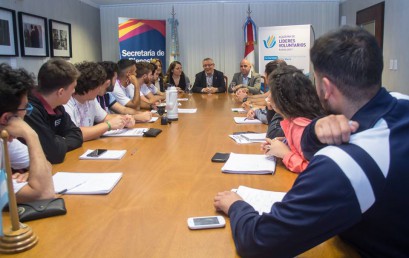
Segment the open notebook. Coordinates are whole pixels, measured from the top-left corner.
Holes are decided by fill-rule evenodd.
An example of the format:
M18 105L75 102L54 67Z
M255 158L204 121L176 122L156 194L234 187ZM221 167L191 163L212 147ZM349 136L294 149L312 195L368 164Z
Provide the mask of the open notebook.
M240 187L231 191L234 191L243 198L243 200L251 205L255 210L259 212L260 216L264 212L268 214L271 210L272 205L276 202L280 202L283 198L286 193L284 192L277 192L257 189L244 186L238 186Z
M122 177L122 172L106 173L91 173L69 172L58 172L53 176L54 188L56 193L71 194L81 194L85 195L92 194L106 194L110 193L115 186Z

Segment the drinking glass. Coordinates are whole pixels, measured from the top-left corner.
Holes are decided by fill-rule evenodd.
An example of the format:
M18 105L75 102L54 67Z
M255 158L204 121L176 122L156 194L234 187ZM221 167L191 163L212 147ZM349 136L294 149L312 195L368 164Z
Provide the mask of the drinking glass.
M187 86L188 94L188 95L192 95L192 92L193 84L189 83L187 83L186 88Z
M210 90L212 87L212 85L207 85L208 91L209 89L208 93L210 96L211 92Z
M234 88L236 85L236 83L235 82L231 82L230 87L231 93L234 94Z

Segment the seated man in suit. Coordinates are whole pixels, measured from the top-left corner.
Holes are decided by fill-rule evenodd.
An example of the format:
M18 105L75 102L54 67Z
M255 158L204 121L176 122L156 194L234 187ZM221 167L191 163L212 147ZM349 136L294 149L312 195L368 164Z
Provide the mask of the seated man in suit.
M34 80L24 69L13 69L9 66L5 64L0 64L0 132L4 129L9 133L9 143L8 147L9 157L12 167L15 163L23 168L27 168L30 172L13 174L13 189L16 195L17 202L24 202L42 199L54 198L54 187L52 179L51 166L47 160L42 148L38 134L22 119L26 116L32 115L33 107L28 101L27 95L34 86ZM0 163L2 169L6 161L3 158L3 144L0 140ZM11 148L11 144L22 144L15 138L22 138L26 144L23 148ZM0 184L0 197L7 192L6 188L6 184ZM0 171L0 182L4 175L2 170Z
M210 58L205 58L202 63L203 65L204 71L200 72L201 73L196 74L193 88L193 92L200 93L222 93L226 91L226 87L223 73L219 71L214 69L214 61Z
M242 59L240 63L240 71L239 73L235 73L228 89L230 93L235 91L240 88L246 88L252 94L257 95L255 94L260 94L261 82L261 78L260 74L251 71L252 66L250 62L246 59Z

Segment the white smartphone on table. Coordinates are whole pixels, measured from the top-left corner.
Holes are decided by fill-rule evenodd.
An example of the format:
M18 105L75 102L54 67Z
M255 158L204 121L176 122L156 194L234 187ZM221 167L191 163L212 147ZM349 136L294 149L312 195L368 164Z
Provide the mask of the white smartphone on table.
M205 229L216 228L220 228L225 226L225 221L224 217L220 216L205 216L203 217L194 217L188 218L187 223L189 228L192 229Z

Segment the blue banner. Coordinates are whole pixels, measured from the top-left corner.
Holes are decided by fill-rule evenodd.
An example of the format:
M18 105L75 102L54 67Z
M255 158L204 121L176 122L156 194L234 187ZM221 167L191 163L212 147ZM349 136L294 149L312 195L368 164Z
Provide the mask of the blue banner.
M166 62L165 58L166 56L166 20L145 20L126 18L118 18L119 25L118 27L119 37L120 59L129 59L137 61L144 61L149 62L153 57L161 60L164 65Z

